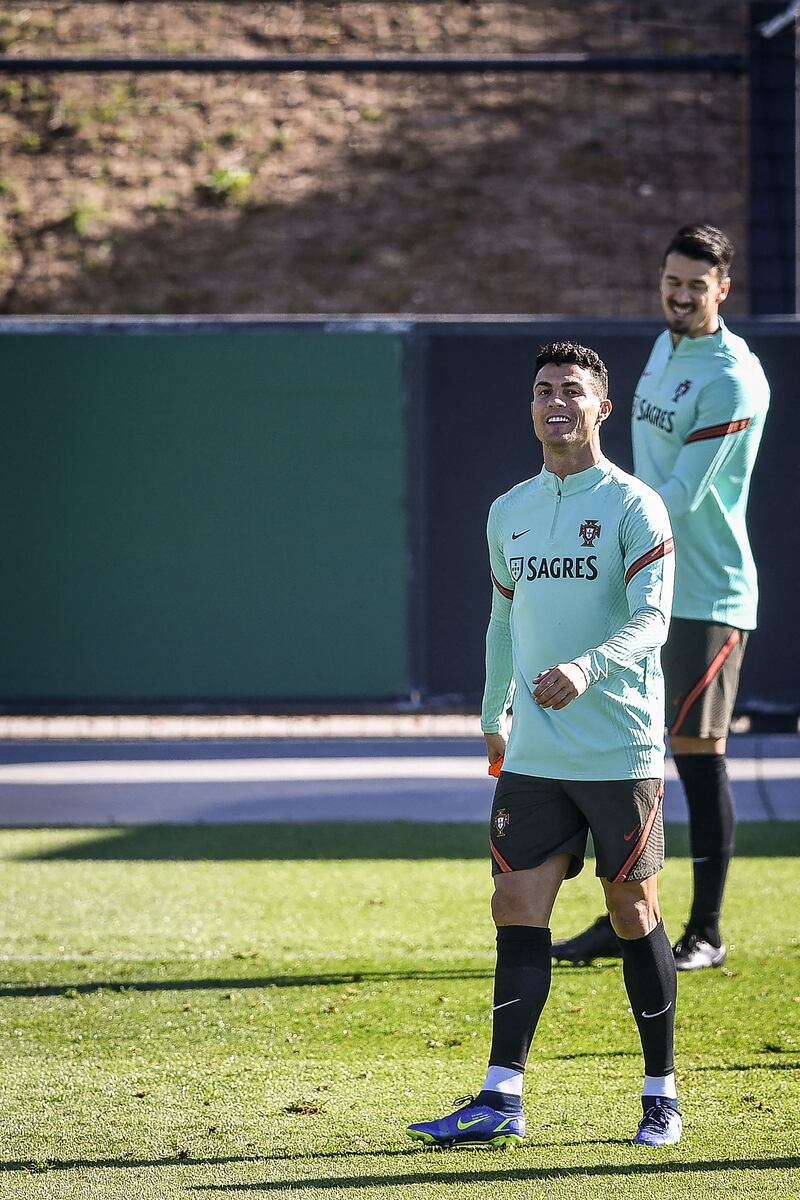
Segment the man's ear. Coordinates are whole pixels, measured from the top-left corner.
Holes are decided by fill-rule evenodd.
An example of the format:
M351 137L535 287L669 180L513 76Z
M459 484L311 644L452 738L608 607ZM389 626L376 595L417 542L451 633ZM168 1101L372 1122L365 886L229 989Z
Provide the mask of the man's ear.
M724 302L729 293L731 285L731 280L730 276L727 276L720 281L720 293L718 303Z
M601 401L598 415L597 424L602 423L610 414L613 408L613 404L609 398L606 398Z

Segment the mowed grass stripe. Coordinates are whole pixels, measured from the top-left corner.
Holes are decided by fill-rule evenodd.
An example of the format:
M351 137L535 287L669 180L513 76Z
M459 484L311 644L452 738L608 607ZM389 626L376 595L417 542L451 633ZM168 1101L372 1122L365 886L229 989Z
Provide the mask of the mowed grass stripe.
M479 1087L488 1046L493 934L487 913L491 886L483 831L472 826L167 827L130 830L25 830L0 832L3 886L0 986L0 1193L14 1198L252 1196L483 1197L617 1196L634 1187L647 1197L790 1196L796 1193L800 980L796 923L800 824L741 826L725 924L731 955L725 970L680 978L677 1044L687 1131L682 1145L657 1155L629 1145L637 1117L641 1061L617 963L585 969L558 968L527 1078L530 1142L517 1153L426 1153L405 1142L405 1123L445 1112L452 1098ZM671 858L661 887L667 925L676 937L688 904L689 872L683 828L670 830ZM599 913L600 888L589 868L563 889L553 924L557 936L578 928Z

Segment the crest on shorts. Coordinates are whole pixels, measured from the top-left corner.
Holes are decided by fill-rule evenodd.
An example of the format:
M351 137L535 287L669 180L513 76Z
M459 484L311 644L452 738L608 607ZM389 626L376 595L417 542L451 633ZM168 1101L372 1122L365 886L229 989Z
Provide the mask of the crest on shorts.
M504 837L509 827L510 822L510 818L507 810L501 808L496 811L493 818L493 829L496 837Z
M515 582L518 582L522 575L523 569L523 557L513 557L509 559L510 572L512 577Z
M692 380L684 380L677 385L675 392L671 400L671 403L677 403L683 396L687 394L690 389L692 384Z
M579 530L579 535L582 539L582 545L586 547L592 547L596 539L599 538L601 531L601 526L599 522L595 520L585 520Z

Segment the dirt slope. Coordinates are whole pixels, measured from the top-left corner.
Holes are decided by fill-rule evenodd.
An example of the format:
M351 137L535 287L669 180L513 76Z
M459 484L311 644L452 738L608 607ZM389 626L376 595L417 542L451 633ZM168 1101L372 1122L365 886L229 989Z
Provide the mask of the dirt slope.
M654 311L654 272L662 244L678 223L705 218L725 226L744 250L747 174L746 83L734 76L705 74L365 75L121 75L0 76L0 310L9 313L382 313L387 312L636 314ZM58 53L265 55L287 54L603 52L720 53L742 51L743 5L730 1L593 0L580 3L508 2L384 3L95 3L0 4L0 50L15 56ZM747 285L744 252L729 308L742 310Z

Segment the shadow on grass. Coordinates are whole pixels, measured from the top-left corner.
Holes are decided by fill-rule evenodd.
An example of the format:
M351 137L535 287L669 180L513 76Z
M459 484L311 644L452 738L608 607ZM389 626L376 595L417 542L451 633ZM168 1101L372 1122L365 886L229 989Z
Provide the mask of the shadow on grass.
M316 1189L333 1191L364 1188L373 1185L378 1189L391 1186L418 1185L422 1183L466 1185L472 1183L498 1183L519 1181L552 1180L562 1181L566 1178L614 1176L618 1177L650 1175L676 1175L733 1170L792 1170L800 1166L800 1155L775 1158L699 1160L692 1162L635 1162L628 1164L541 1168L531 1167L503 1170L435 1171L381 1176L368 1179L363 1177L304 1178L299 1185L305 1190ZM286 1181L269 1181L260 1183L205 1184L189 1189L195 1191L255 1191L272 1192L287 1189Z
M108 980L53 984L0 985L0 999L54 997L60 996L72 999L105 991L118 993L147 992L173 992L211 990L243 990L265 988L292 988L322 986L340 986L368 982L419 982L464 979L493 979L493 967L481 968L445 969L426 971L361 971L308 975L278 975L251 977L223 977L217 978L145 980Z
M755 1070L762 1071L790 1071L794 1072L800 1070L800 1061L791 1061L789 1062L753 1063L743 1064L736 1064L725 1066L702 1066L690 1068L691 1073L698 1072L722 1073L727 1072L748 1073Z
M30 1174L45 1174L51 1171L121 1168L145 1168L183 1166L222 1166L263 1162L268 1161L271 1156L261 1155L240 1155L196 1158L191 1156L176 1155L160 1158L148 1158L61 1159L45 1158L33 1160L0 1161L0 1173L23 1172Z
M65 1159L52 1158L0 1161L0 1173L24 1172L30 1174L44 1174L50 1171L175 1167L213 1167L242 1164L277 1162L304 1162L323 1159L335 1160L346 1159L420 1157L419 1146L410 1144L406 1147L357 1150L340 1150L300 1153L272 1153L264 1154L197 1157L191 1155L167 1156L160 1158L135 1158ZM627 1139L586 1139L579 1142L548 1143L542 1142L531 1143L530 1149L561 1146L628 1145Z
M487 831L481 823L418 823L412 822L370 823L350 822L283 824L261 823L198 825L153 825L97 830L98 836L25 857L24 861L81 860L103 861L336 860L378 860L487 859ZM743 857L800 856L800 822L752 822L738 826L736 856ZM688 856L688 835L686 825L667 825L667 856L684 857Z

